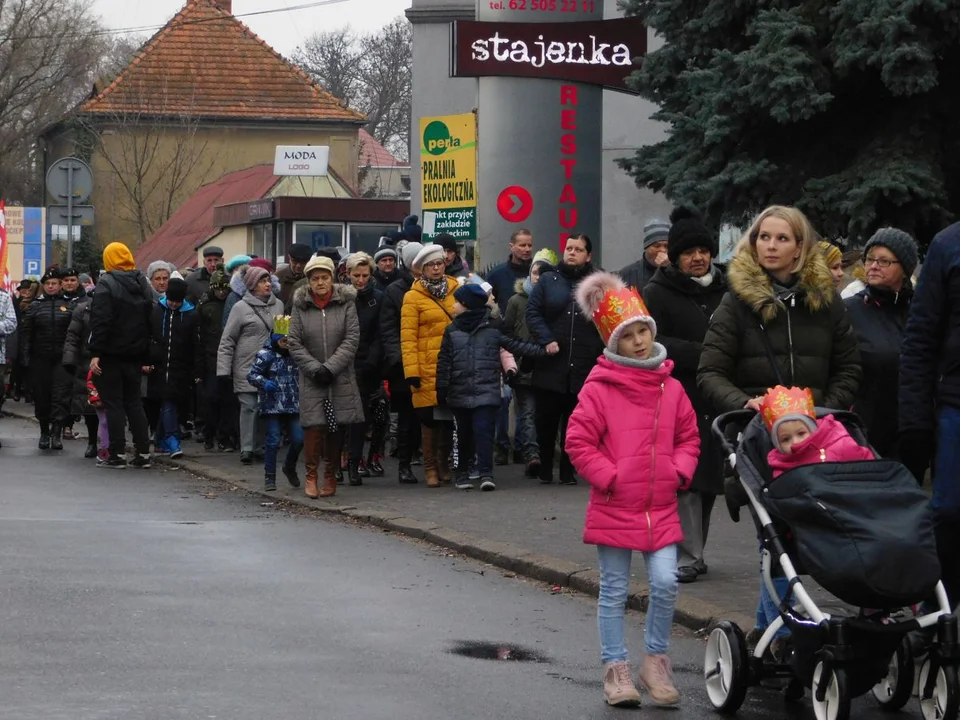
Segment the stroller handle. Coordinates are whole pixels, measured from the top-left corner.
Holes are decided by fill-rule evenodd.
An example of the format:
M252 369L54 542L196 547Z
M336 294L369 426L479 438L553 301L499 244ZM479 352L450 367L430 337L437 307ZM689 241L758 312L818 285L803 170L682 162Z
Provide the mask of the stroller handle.
M737 435L744 430L756 415L756 411L749 409L741 409L724 413L716 417L711 426L711 431L720 442L725 456L735 455L737 450L735 443ZM731 430L736 430L731 437Z

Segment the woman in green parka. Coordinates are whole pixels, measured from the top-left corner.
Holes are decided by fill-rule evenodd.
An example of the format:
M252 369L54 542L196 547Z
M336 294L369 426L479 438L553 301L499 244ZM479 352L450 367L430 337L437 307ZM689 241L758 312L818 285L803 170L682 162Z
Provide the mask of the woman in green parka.
M822 253L816 249L817 236L804 213L793 207L771 206L761 212L740 242L729 265L727 278L730 289L713 315L703 342L696 382L703 395L718 413L747 408L759 411L760 398L772 387L780 384L811 388L817 407L848 409L853 405L861 378L860 356L857 339ZM772 600L761 582L761 597L755 629L747 636L754 642L777 616L778 601ZM776 655L785 651L783 629L771 649ZM787 585L780 576L775 581L780 596L787 593ZM764 341L765 333L773 359Z

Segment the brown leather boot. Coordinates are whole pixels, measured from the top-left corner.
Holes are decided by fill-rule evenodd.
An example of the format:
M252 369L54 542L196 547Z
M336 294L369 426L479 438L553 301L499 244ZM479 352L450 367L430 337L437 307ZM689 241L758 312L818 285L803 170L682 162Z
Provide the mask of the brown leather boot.
M319 492L319 497L330 497L335 495L337 487L337 473L339 466L344 437L344 432L340 430L336 432L327 432L326 436L325 455L326 461L324 467L323 485Z
M424 473L427 487L433 488L440 487L440 481L437 469L437 464L435 443L438 433L436 428L429 428L423 425L422 430L422 452Z
M324 431L319 428L304 429L304 450L306 473L304 490L307 497L312 498L317 498L319 493L318 488L318 468L324 442Z
M437 426L434 433L435 441L435 450L437 470L440 484L445 485L449 485L452 481L453 474L450 465L450 457L453 445L453 426L448 423L444 423Z

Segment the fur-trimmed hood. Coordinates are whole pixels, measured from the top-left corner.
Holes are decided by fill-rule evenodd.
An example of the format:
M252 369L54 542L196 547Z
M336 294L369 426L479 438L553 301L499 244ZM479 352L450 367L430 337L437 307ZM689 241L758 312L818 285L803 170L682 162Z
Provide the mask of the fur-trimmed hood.
M338 284L334 284L330 302L336 304L345 304L349 302L355 302L357 295L356 289L348 285ZM310 290L309 285L303 285L294 292L293 305L302 309L306 309L309 305L313 304L310 294Z
M731 291L767 323L773 320L779 312L786 309L786 305L774 287L772 278L760 265L748 240L741 240L728 267L727 278ZM799 270L797 282L793 290L811 312L817 312L829 306L835 297L836 291L832 276L821 253L814 249L807 253L804 266Z

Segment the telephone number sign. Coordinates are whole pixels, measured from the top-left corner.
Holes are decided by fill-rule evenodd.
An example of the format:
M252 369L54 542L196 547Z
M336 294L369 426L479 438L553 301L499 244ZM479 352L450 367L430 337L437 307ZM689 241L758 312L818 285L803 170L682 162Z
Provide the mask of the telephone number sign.
M489 0L489 6L491 10L529 11L538 12L561 12L594 14L596 3L602 3L602 0Z

